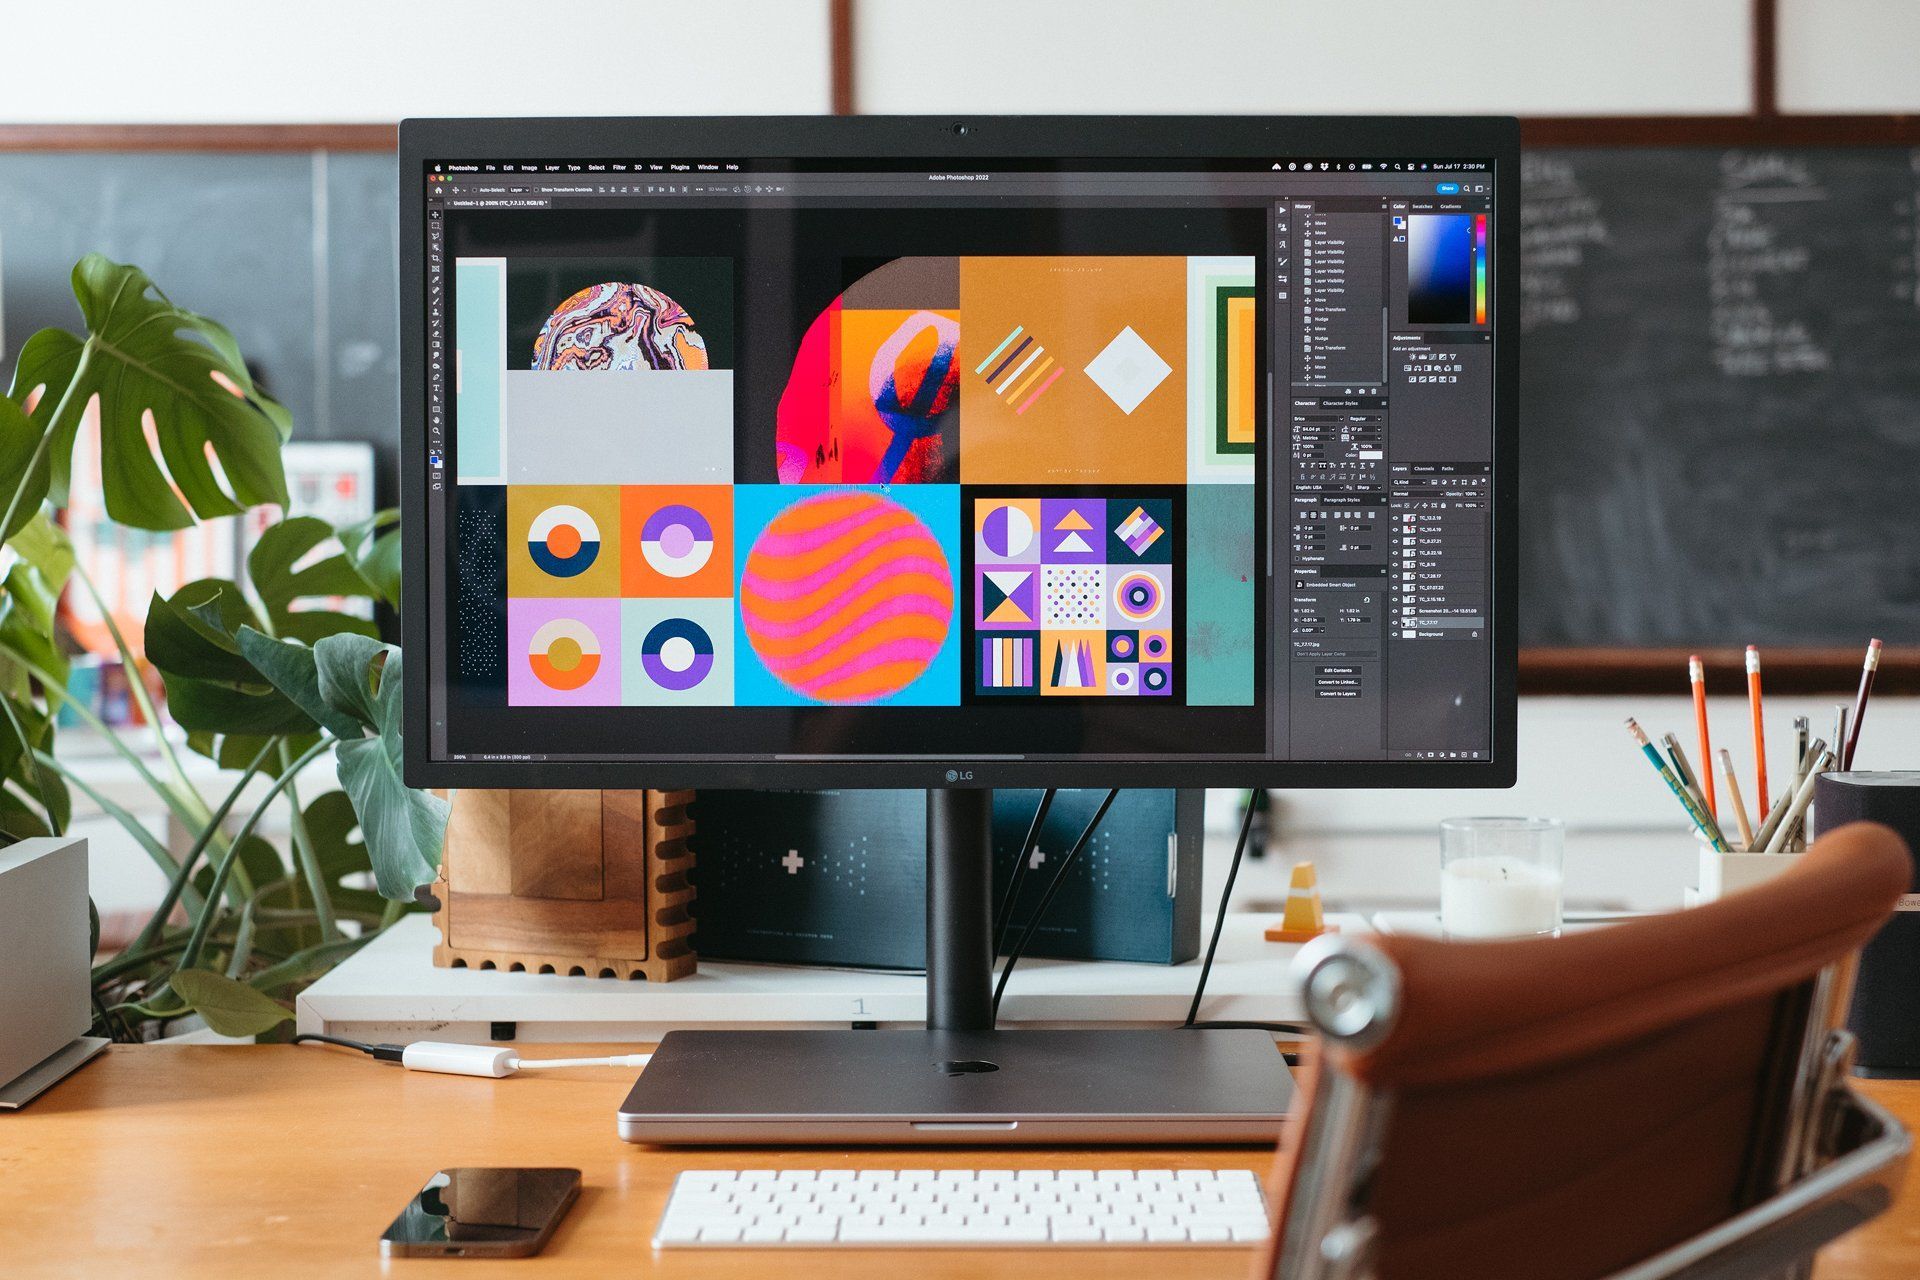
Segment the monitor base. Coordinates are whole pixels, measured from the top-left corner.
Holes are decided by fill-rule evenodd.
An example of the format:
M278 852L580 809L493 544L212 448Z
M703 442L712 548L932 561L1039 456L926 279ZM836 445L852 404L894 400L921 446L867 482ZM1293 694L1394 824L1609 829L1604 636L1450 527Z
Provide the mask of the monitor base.
M1270 1035L1259 1030L1165 1030L840 1031L678 1031L667 1034L618 1112L618 1136L627 1141L658 1144L1031 1144L1274 1143L1293 1093L1293 1080Z

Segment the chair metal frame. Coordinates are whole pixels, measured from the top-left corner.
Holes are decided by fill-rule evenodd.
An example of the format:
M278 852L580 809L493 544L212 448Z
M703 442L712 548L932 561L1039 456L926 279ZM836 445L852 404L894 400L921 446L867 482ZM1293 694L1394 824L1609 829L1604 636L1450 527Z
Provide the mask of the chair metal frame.
M1807 1280L1816 1250L1886 1210L1894 1200L1911 1148L1911 1137L1889 1112L1849 1089L1854 1038L1839 1026L1852 988L1853 960L1826 967L1811 981L1773 1190L1766 1198L1700 1234L1605 1278L1609 1280L1729 1280L1779 1276ZM1373 1280L1377 1225L1369 1215L1366 1194L1393 1111L1394 1097L1325 1062L1316 1075L1277 1259L1275 1280ZM1293 968L1311 1022L1326 1041L1359 1053L1381 1042L1393 1027L1401 1009L1400 976L1391 959L1362 938L1329 933L1302 948Z

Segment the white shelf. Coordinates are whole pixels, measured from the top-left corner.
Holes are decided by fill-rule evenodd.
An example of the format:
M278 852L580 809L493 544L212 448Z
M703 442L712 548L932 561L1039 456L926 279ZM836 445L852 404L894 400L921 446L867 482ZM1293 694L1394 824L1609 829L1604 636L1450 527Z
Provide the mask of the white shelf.
M676 1028L834 1028L867 1021L883 1026L920 1026L925 1014L925 983L919 975L744 963L702 962L695 976L669 983L440 968L430 962L436 934L428 917L409 917L306 990L297 1001L298 1030L379 1040L426 1036L469 1043L489 1040L493 1022L515 1022L521 1041L649 1042ZM1140 1027L1176 1023L1185 1018L1200 962L1173 966L1027 958L1015 971L1000 1012L1002 1025ZM1247 913L1228 916L1201 1016L1214 1020L1297 1021L1302 1013L1287 972L1297 946L1266 942L1262 934L1271 917ZM1332 916L1343 932L1364 931L1363 917Z

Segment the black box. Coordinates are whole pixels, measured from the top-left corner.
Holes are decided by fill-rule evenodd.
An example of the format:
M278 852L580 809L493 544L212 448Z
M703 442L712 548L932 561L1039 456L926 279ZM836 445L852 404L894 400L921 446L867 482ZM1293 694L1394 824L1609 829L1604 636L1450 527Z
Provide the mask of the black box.
M701 791L693 804L698 952L702 958L922 970L925 956L925 793L918 791ZM1028 952L1040 956L1180 964L1198 954L1203 790L1122 790L1054 900ZM1058 863L1105 794L1097 790L1068 790L1057 794L1013 914L1015 930L1023 928ZM994 821L996 909L1040 795L1038 791L996 791Z

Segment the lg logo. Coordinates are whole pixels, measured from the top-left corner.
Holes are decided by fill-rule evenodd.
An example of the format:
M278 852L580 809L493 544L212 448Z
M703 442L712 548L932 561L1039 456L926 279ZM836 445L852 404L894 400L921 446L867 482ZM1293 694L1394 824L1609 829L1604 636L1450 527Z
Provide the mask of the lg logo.
M973 770L957 770L949 769L945 775L947 783L969 782L973 780L975 776Z

